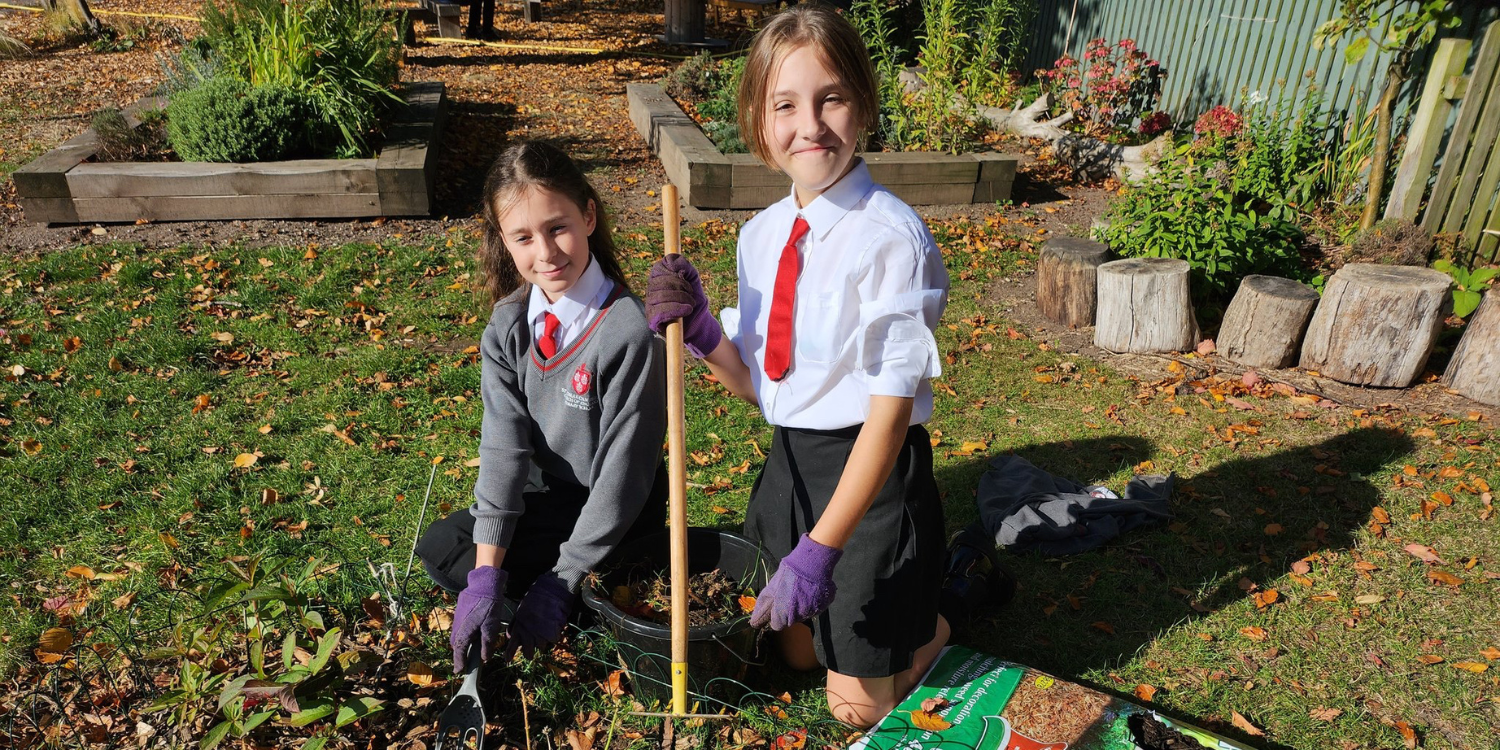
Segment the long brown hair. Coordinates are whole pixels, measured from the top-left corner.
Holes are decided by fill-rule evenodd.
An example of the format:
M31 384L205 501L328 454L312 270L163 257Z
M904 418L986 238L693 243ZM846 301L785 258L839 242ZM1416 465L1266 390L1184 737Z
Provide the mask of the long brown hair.
M738 122L742 139L750 152L765 165L777 169L764 135L766 102L778 68L788 54L806 44L816 50L829 70L846 86L859 121L861 149L864 138L876 125L878 118L878 88L873 66L864 42L850 22L830 6L815 1L797 5L775 15L756 35L749 49L737 96Z
M480 271L479 287L491 307L526 285L504 244L498 219L525 188L540 187L574 201L581 212L587 213L590 200L594 204L595 226L588 239L591 255L606 277L623 287L627 286L618 260L603 202L575 162L555 146L536 141L522 141L507 147L490 167L483 189L483 237L476 257Z

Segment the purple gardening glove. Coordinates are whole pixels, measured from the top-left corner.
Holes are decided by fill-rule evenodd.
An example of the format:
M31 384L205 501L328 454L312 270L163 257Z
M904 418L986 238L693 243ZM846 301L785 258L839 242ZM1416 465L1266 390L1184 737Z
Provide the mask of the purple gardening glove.
M493 654L503 626L501 619L503 596L508 574L500 568L486 565L468 572L466 588L459 594L450 637L456 674L463 674L478 664L468 664L468 655L474 639L479 637L481 661L488 661Z
M693 356L702 359L717 347L722 337L721 327L708 310L708 300L703 290L698 272L690 262L675 252L654 263L650 271L645 303L649 328L661 335L672 320L682 319L684 344Z
M844 551L815 542L806 534L802 534L796 548L781 560L779 567L757 598L750 622L754 628L769 624L772 630L780 631L795 623L813 618L827 609L837 591L832 578L833 569Z
M566 584L554 574L546 574L536 580L523 598L509 627L507 649L504 658L508 663L518 648L528 655L544 646L558 641L571 610L574 596Z

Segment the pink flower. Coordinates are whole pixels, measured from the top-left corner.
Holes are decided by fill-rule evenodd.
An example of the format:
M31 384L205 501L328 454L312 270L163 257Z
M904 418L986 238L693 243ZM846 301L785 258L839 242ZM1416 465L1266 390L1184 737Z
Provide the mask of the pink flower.
M1149 114L1143 118L1140 125L1139 132L1144 136L1151 137L1166 131L1172 127L1171 117L1167 112L1157 111Z
M1198 117L1194 125L1194 133L1200 135L1207 135L1219 138L1229 138L1238 132L1242 126L1243 122L1241 117L1226 106L1218 105Z

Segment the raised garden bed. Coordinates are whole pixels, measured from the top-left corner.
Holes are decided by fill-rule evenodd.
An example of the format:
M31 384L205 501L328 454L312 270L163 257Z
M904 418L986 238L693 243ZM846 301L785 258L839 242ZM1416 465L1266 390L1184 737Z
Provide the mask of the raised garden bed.
M313 159L241 164L193 162L90 162L99 147L99 137L91 128L12 173L26 218L35 222L58 223L212 220L275 218L353 218L383 216L426 216L431 211L436 165L436 150L443 124L446 101L442 82L403 83L397 90L407 104L393 112L377 157L362 159ZM165 100L150 96L127 107L124 113L132 126L138 125L137 113L165 107Z
M784 175L770 170L748 154L724 154L657 84L628 84L627 95L631 120L662 162L669 179L678 186L688 204L701 209L760 209L788 196L791 181ZM911 205L986 203L1009 199L1019 156L1000 153L871 152L863 154L873 179Z

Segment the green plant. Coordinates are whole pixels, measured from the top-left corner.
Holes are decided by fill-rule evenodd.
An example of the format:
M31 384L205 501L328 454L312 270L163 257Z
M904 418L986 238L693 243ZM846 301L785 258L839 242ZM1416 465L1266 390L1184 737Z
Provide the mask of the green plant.
M200 748L211 750L228 737L243 738L285 711L280 723L290 727L306 727L329 719L326 730L301 747L321 747L339 728L384 709L382 700L350 693L348 680L382 661L369 651L348 647L340 627L328 628L321 613L311 606L310 587L320 563L316 558L299 569L291 561L269 562L257 555L241 565L226 560L229 577L206 592L202 601L203 619L216 619L218 624L190 629L179 623L173 646L152 653L151 657L180 660L178 677L167 693L146 710L155 711L171 710L181 726L194 726L200 716L215 714L220 718L202 735ZM226 610L235 612L235 617L220 617Z
M168 109L167 133L174 150L183 161L239 162L279 160L305 148L307 133L299 124L307 118L308 104L298 92L284 86L272 85L253 86L237 78L220 74L196 87L172 95Z
M673 69L663 80L664 91L671 97L696 102L708 97L714 89L717 79L716 72L718 64L714 57L705 50L698 53Z
M96 113L91 124L92 129L99 137L101 143L96 157L102 161L127 161L154 157L165 150L167 146L165 110L149 109L140 113L138 126L132 127L119 109L107 108Z
M1166 72L1159 62L1140 50L1133 39L1123 39L1111 45L1103 37L1088 41L1081 61L1066 55L1056 61L1052 70L1037 70L1037 77L1048 92L1054 94L1062 108L1072 113L1086 134L1103 136L1130 126L1133 122L1154 110L1161 97L1161 88Z
M1098 237L1123 257L1163 257L1185 259L1193 268L1195 294L1208 299L1224 299L1244 275L1261 272L1301 278L1299 247L1301 231L1281 213L1256 208L1261 202L1251 193L1252 183L1231 171L1223 161L1204 159L1189 144L1180 147L1160 160L1157 170L1139 184L1126 188L1107 210L1108 226L1098 230Z
M384 107L400 100L391 89L397 79L401 42L398 30L385 12L368 0L230 0L221 5L210 1L204 12L204 36L208 45L222 56L223 70L256 86L272 85L298 92L312 107L314 128L309 129L315 151L334 151L343 158L364 155Z
M1454 303L1453 314L1460 318L1466 318L1477 309L1482 300L1484 291L1488 290L1493 280L1500 275L1500 269L1494 268L1469 269L1457 265L1447 260L1439 260L1433 263L1432 267L1453 277L1455 284L1452 294Z
M4 30L0 30L0 60L23 57L30 54L31 50L28 46L19 40L6 34Z
M705 131L721 150L727 153L743 153L748 150L741 137L737 116L737 94L745 63L744 56L719 61L711 70L707 78L709 88L704 99L698 103L698 112L708 120L704 127Z

